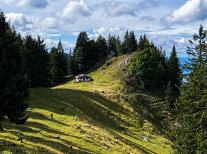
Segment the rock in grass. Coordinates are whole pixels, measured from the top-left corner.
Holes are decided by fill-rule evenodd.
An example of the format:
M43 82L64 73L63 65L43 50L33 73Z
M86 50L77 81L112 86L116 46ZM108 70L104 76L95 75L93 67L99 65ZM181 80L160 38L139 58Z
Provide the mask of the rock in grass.
M93 139L93 137L91 136L87 136L87 138Z
M16 140L22 143L24 143L23 140L23 138L19 138Z
M75 128L80 129L81 129L81 126L78 126Z

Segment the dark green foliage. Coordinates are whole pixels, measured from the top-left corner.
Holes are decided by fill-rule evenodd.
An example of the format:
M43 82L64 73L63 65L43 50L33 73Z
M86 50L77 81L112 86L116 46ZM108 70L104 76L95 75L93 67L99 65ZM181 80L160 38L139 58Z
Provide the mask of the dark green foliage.
M120 38L118 37L120 36L116 37L116 48L118 56L119 56L123 55L123 43L122 45Z
M179 89L174 85L176 84L171 84L173 83L169 82L165 91L165 99L168 106L170 110L174 110L175 108L175 103L177 98L179 97L180 93Z
M147 48L150 48L150 43L145 34L144 35L144 36L141 35L139 40L138 49L141 51Z
M57 49L56 47L54 47L52 48L50 54L50 73L52 77L51 80L52 85L57 85L61 83L65 78L65 77L68 73L68 62L67 58L64 53L64 50L62 46L62 42L60 41L59 41Z
M24 40L24 52L26 59L27 73L29 78L31 82L31 87L45 87L50 86L50 82L49 81L50 77L49 70L49 55L43 40L42 41L38 35L38 37L37 39L33 39L31 35L28 35Z
M191 47L188 47L187 52L189 56L189 62L185 65L187 69L192 70L187 77L187 81L188 81L182 89L181 95L176 103L176 111L178 115L178 120L182 126L181 128L177 128L175 132L176 132L175 143L175 148L177 153L206 153L207 151L207 92L207 63L206 59L207 51L207 47L206 43L207 37L207 31L200 25L199 34L194 34L193 39L194 40L190 40Z
M96 42L97 56L98 54L99 59L105 58L107 55L107 43L105 39L105 38L100 35L97 39Z
M127 31L124 37L124 40L122 50L122 54L126 54L127 53L129 54L133 52L137 51L137 47L138 47L136 38L133 31L130 32L130 33Z
M66 55L65 55L61 40L59 40L57 50L59 57L58 55L59 59L58 62L59 60L59 74L63 79L67 74L68 76L68 61Z
M168 81L168 85L166 90L165 91L165 99L169 107L169 109L174 110L175 106L174 104L176 101L176 100L180 95L180 91L179 89L181 85L182 79L182 73L180 67L179 58L178 60L176 49L174 45L169 59L167 63L167 70L166 75L167 75L165 79Z
M138 47L136 38L133 31L131 33L130 31L128 42L128 46L127 53L129 54L133 52L137 51L137 47Z
M3 37L5 34L7 29L8 30L10 28L9 25L9 24L10 23L6 22L6 18L3 12L0 11L0 37Z
M127 53L129 46L129 34L128 29L124 37L123 48L123 52L121 53L126 54Z
M5 18L3 13L1 11L0 16L0 25L1 29L0 40L0 122L6 115L9 119L11 123L12 122L18 124L24 124L27 119L27 117L25 117L25 110L27 109L28 105L29 104L24 103L24 99L29 95L29 83L25 70L25 59L23 53L23 46L21 38L21 36L16 34L15 29L11 30L9 24L5 22Z
M74 50L73 56L71 58L70 64L71 68L71 72L74 76L75 75L82 73L85 73L88 69L90 65L91 61L92 58L94 57L92 52L93 52L93 50L91 51L90 49L92 45L93 47L93 43L89 41L89 40L88 36L86 32L81 32L78 37L76 44L76 46ZM92 54L92 57L89 57L89 55L91 56Z
M81 32L78 37L77 39L76 46L74 50L75 52L77 48L82 47L86 47L89 40L87 33L84 31L85 32Z
M109 57L118 56L118 54L116 48L116 40L115 36L111 36L109 33L108 38L108 42L107 40L108 47L107 52L109 53L107 53Z
M51 83L52 85L56 85L60 83L62 79L61 74L60 76L59 63L59 56L57 48L53 47L51 50L50 55L50 73L52 78L51 79Z
M165 71L161 61L160 53L155 49L153 48L149 49L146 49L140 52L136 55L133 58L129 67L129 71L131 75L135 77L138 81L140 85L140 87L147 89L151 89L158 88L162 89L164 85L163 80L162 80L165 74Z
M179 88L181 84L182 80L182 73L180 67L179 58L178 60L176 49L174 45L169 59L167 64L168 74L169 82L170 80L171 84L173 84Z

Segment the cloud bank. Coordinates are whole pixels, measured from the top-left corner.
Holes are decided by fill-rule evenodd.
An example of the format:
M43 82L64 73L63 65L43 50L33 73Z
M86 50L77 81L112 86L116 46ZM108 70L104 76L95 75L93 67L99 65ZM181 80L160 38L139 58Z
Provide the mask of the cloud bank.
M174 10L171 14L164 17L163 20L166 23L170 25L174 23L185 23L194 21L207 19L207 0L188 0L184 5L179 8Z

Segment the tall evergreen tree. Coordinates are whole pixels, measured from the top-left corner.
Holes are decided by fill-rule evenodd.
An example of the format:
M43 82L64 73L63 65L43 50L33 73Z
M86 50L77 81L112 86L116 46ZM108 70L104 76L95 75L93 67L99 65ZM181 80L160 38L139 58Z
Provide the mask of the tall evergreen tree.
M147 48L150 48L151 47L150 42L147 38L148 37L144 34L143 36L141 35L139 40L138 49L141 51Z
M170 108L170 109L174 109L175 105L174 104L176 100L180 95L180 91L179 89L181 85L182 79L182 73L180 67L179 59L178 59L176 50L175 45L174 45L169 59L167 65L167 79L169 83L168 84L167 88L165 92L165 99Z
M186 83L181 92L181 96L176 103L177 112L179 121L183 128L176 129L176 134L177 132L175 143L175 148L177 151L177 153L207 153L207 95L207 60L206 62L207 56L207 43L206 45L207 37L207 32L202 25L201 27L200 25L199 34L193 34L193 40L189 41L191 45L187 50L189 57L189 62L185 65L187 69L192 70L187 77L188 82Z
M68 76L68 61L66 56L64 52L63 46L61 40L59 40L57 48L58 55L59 59L58 57L59 61L59 74L63 79L67 74Z
M113 57L114 56L118 56L118 54L116 48L116 40L115 36L111 36L109 33L108 38L108 42L107 40L108 47L107 52L108 50L108 55Z
M24 41L24 53L26 57L26 64L27 68L28 76L31 82L31 87L45 87L50 85L49 78L50 80L49 65L49 55L45 44L43 39L42 41L39 35L37 39L32 38L32 36L31 35L27 35Z
M54 86L60 83L62 79L59 67L59 61L60 63L59 58L59 54L57 48L53 47L52 48L50 54L50 73L52 77L51 80L51 84Z
M133 31L131 31L129 35L128 42L128 46L127 53L129 54L135 51L137 51L138 45L137 46L137 41Z
M129 34L128 30L127 30L124 37L123 48L123 54L126 54L128 50L129 46Z
M123 55L123 46L119 36L117 36L116 39L116 48L118 55L119 56Z
M179 88L181 84L182 80L182 76L181 76L182 74L180 66L179 57L178 59L176 50L175 45L174 45L169 59L167 65L168 69L168 73L169 81L177 87Z
M87 44L89 40L87 33L84 31L85 32L80 32L80 33L77 39L76 44L74 51L75 52L77 48L81 47L86 48Z
M2 121L5 116L12 122L18 124L24 124L27 119L27 117L25 117L25 111L29 105L24 102L25 97L29 95L29 83L25 70L25 65L22 45L22 41L20 35L17 35L15 31L10 28L9 23L6 22L6 19L3 13L1 11L0 16L0 101L0 121ZM0 127L3 131L1 124Z
M105 58L107 55L107 43L105 39L105 38L100 35L97 39L96 42L97 54L99 55L99 59Z

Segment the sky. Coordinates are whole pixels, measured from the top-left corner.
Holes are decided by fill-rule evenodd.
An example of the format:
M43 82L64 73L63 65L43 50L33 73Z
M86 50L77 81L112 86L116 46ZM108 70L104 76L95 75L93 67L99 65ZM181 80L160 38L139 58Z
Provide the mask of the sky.
M149 39L157 46L161 46L165 49L168 57L172 48L173 44L175 44L179 57L183 58L187 57L186 52L186 46L189 46L188 40L191 39L193 34L198 32L200 24L207 27L207 0L0 0L0 8L5 14L8 20L15 28L19 32L24 36L30 34L34 37L41 36L45 41L47 48L49 49L53 46L57 45L58 39L62 41L67 54L69 49L73 49L78 35L82 31L86 31L91 39L95 39L100 35L104 36L107 39L108 34L119 35L122 40L127 30L134 31L137 38L139 40L140 35L146 34Z

